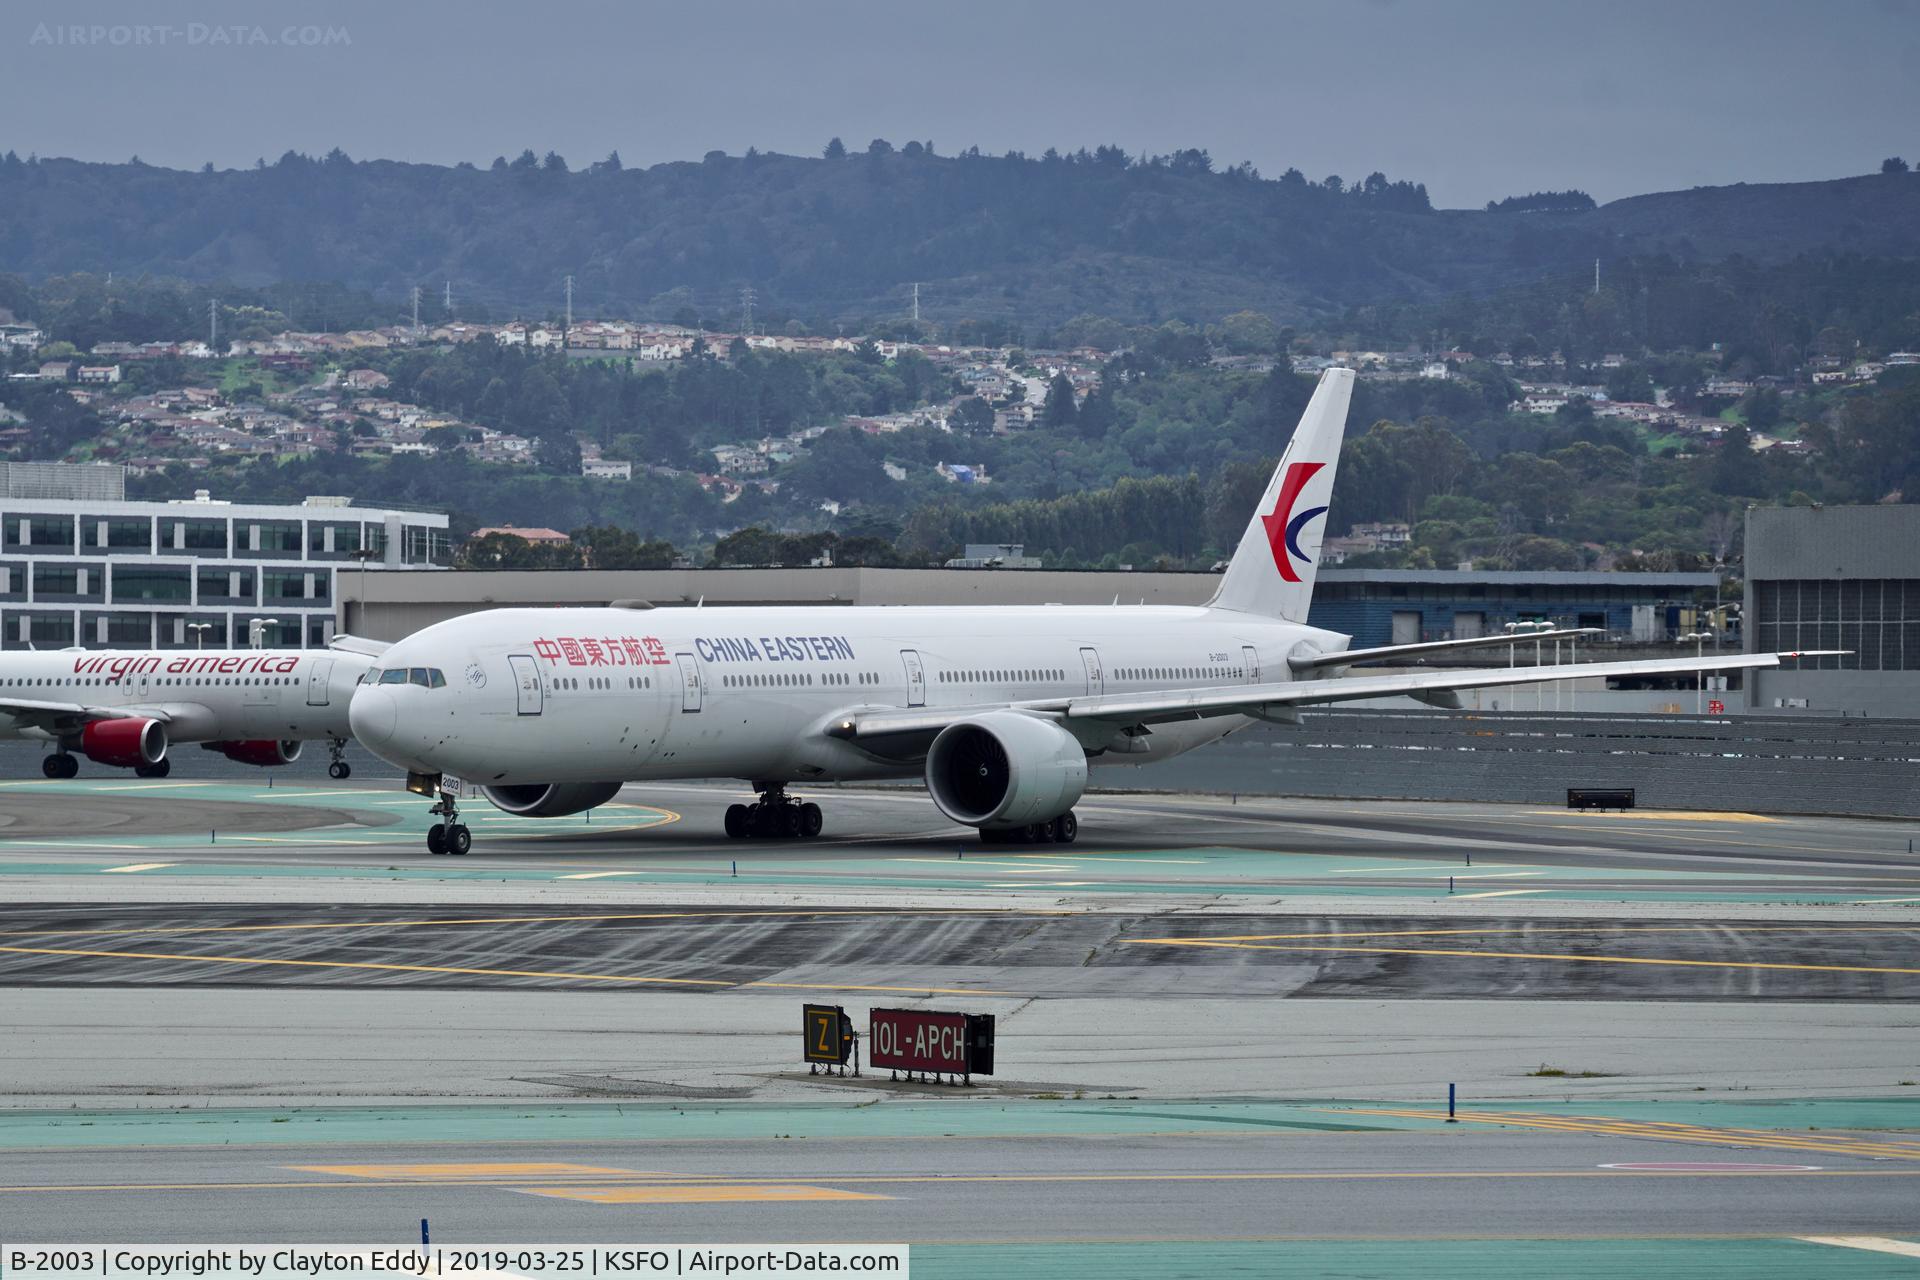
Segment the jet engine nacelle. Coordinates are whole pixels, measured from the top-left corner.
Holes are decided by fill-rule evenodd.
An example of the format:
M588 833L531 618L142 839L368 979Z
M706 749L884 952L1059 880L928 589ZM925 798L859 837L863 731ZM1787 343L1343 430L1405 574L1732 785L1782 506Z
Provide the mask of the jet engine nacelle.
M487 787L483 789L488 800L498 808L515 816L536 817L555 817L572 815L604 804L618 794L623 784L619 782L577 782L549 784L527 784Z
M88 722L81 730L81 752L94 762L117 767L136 767L157 764L165 757L169 745L165 727L160 721L144 718L124 718Z
M261 767L276 767L292 764L299 758L304 744L298 740L233 740L202 743L204 749L217 751L236 762Z
M926 759L927 790L940 810L953 821L977 827L1005 828L1049 821L1071 809L1083 793L1089 776L1085 753L1079 741L1053 721L1015 712L989 712L947 726L934 740Z

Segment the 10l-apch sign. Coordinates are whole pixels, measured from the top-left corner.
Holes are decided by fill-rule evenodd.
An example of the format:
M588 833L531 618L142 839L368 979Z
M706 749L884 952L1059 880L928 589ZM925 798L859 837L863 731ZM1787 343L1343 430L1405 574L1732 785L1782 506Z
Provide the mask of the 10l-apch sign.
M872 1067L901 1071L959 1075L992 1074L994 1062L994 1016L914 1010L873 1009L870 1016L868 1059Z

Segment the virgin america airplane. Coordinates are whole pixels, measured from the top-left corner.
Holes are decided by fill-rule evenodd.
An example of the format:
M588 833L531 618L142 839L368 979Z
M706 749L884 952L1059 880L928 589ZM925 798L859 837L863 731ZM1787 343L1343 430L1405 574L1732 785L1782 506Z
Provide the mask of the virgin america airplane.
M132 769L139 777L164 778L171 772L173 743L197 743L239 762L266 767L292 764L300 755L304 739L326 739L331 752L330 775L345 779L352 770L343 757L351 695L358 680L374 667L379 644L341 636L330 650L29 651L0 654L0 738L27 738L52 744L41 765L47 778L74 778L82 755L96 764Z
M789 794L789 784L922 777L937 808L990 842L1073 842L1090 765L1153 763L1214 741L1255 721L1294 723L1298 707L1398 694L1457 708L1456 690L1540 681L1770 667L1793 655L1762 654L1499 669L1340 675L1358 663L1513 642L1506 636L1349 650L1349 637L1307 625L1314 573L1355 375L1336 368L1324 374L1211 601L1200 607L759 607L653 610L646 606L487 610L431 626L391 646L351 702L352 733L368 750L409 771L408 789L434 799L430 851L466 854L472 837L457 812L468 779L502 811L532 817L569 815L608 802L628 780L732 778L751 782L759 802L726 810L729 836L817 837L824 823L820 807Z

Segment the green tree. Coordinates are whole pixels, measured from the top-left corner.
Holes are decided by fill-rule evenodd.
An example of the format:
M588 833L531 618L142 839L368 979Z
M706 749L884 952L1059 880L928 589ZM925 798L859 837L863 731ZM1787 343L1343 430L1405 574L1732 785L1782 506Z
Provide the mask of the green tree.
M478 569L573 569L581 567L582 559L580 549L570 544L558 545L531 542L516 535L495 532L469 541L461 548L459 560L464 567Z
M632 530L615 526L591 526L571 532L570 537L582 551L584 567L598 569L636 570L670 568L674 562L676 551L672 543L664 540L642 540Z
M1901 174L1909 171L1909 165L1901 157L1895 156L1883 160L1880 171L1883 174Z
M1056 373L1049 381L1042 412L1043 425L1049 428L1063 428L1072 426L1076 415L1076 399L1071 383L1064 373Z
M823 157L828 160L840 160L846 157L846 149L841 139L835 135L826 145L823 151Z
M992 407L980 396L970 396L962 399L955 405L949 417L949 424L954 430L971 435L989 435L993 431L995 416Z
M1232 354L1270 354L1281 350L1280 328L1268 315L1250 310L1243 310L1226 316L1209 332L1215 343Z
M1742 401L1741 414L1749 427L1764 431L1777 425L1782 419L1782 405L1780 393L1776 390L1761 387L1749 393Z

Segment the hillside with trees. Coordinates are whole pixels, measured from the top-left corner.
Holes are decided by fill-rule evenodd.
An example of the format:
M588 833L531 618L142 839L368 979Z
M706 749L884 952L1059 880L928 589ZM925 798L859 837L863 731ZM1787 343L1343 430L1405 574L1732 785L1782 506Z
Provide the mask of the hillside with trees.
M821 158L758 153L626 169L615 155L577 169L555 153L452 167L289 154L249 169L191 171L0 155L0 269L35 278L70 272L164 275L248 287L318 283L399 303L418 285L434 303L450 281L465 318L555 311L564 275L594 314L724 323L735 318L743 287L757 291L761 321L820 329L902 316L911 282L922 282L923 314L945 322L1055 324L1087 311L1132 322L1212 318L1248 308L1295 320L1357 304L1485 292L1631 254L1666 253L1690 263L1739 254L1770 261L1821 248L1907 256L1920 244L1920 176L1899 170L1831 182L1715 188L1641 196L1590 209L1580 192L1542 193L1472 211L1434 211L1421 184L1375 173L1353 181L1219 166L1202 150L1139 158L1114 147L1039 155L938 154L930 143L874 141L860 150L831 145Z

